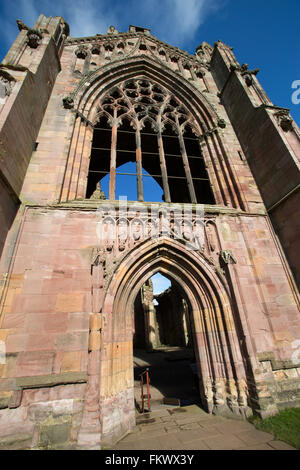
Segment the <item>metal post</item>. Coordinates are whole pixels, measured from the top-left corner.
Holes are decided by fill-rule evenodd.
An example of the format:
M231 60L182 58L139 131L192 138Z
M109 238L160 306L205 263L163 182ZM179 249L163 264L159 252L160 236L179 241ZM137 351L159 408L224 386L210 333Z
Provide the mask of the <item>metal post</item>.
M144 400L143 385L143 373L141 376L141 390L142 406L142 413L144 413Z
M147 367L146 372L147 389L148 405L148 412L151 412L150 399L150 387L149 374L149 370Z

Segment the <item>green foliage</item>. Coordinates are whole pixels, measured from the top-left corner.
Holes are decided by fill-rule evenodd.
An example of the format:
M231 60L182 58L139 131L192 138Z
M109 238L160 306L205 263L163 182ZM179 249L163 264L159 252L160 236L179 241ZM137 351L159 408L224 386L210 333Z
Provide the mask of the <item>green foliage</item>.
M300 450L300 408L289 408L281 411L276 415L263 420L256 416L252 416L249 420L256 428L262 431L270 433L274 435L276 439L281 440Z

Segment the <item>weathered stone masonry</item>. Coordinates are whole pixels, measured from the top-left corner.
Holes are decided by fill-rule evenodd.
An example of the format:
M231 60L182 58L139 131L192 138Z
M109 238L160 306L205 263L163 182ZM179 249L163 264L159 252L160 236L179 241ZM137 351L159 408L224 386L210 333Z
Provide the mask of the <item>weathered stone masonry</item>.
M6 349L5 363L0 365L0 447L5 448L77 448L96 449L114 442L135 425L133 382L133 307L137 294L148 279L157 272L168 275L181 287L188 302L200 384L201 400L208 412L243 417L254 411L264 417L288 406L300 406L300 320L298 307L299 253L297 249L299 216L299 129L286 110L272 105L256 78L258 72L238 63L230 47L219 41L213 47L203 41L192 56L153 37L148 30L131 26L127 33L119 33L112 26L105 35L83 38L69 38L69 27L61 17L49 18L41 15L32 30L19 21L20 33L0 66L0 137L1 271L0 338ZM158 204L158 211L172 210L172 202L181 208L186 204L191 212L191 224L180 236L166 235L161 217L159 227L152 224L150 202L143 202L142 166L144 129L156 137L164 201ZM129 202L125 218L115 199L115 174L118 163L118 139L127 121L135 138L134 157L137 163L138 202ZM110 201L105 200L89 172L95 131L104 115L111 137L105 170L110 173ZM178 140L184 167L182 193L187 200L176 201L164 136L166 127ZM200 178L210 183L214 203L203 201L186 142L193 136L204 164ZM188 249L189 243L196 241L195 226L197 207L204 202L204 240L193 250ZM114 223L117 235L113 242L98 238L99 220L105 228ZM89 183L93 197L86 198ZM116 218L109 218L112 208Z

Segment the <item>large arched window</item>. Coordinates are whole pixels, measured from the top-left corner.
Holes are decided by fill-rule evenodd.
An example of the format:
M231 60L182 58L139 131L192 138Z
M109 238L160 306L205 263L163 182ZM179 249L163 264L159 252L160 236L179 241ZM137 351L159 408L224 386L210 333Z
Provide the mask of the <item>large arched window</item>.
M94 131L86 197L90 198L95 190L98 182L107 182L107 196L114 201L120 193L119 189L121 178L126 176L130 199L142 201L155 201L159 199L168 202L202 203L211 204L215 203L208 176L200 149L196 126L191 114L179 101L162 87L146 79L126 80L105 94L97 110L98 118ZM132 189L136 186L136 194Z

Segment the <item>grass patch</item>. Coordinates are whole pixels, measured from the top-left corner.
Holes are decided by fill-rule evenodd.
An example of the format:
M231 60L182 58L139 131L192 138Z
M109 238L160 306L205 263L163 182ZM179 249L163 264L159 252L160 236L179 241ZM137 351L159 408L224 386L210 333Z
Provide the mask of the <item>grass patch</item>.
M268 432L274 435L276 439L283 441L300 450L300 408L289 408L281 411L276 415L263 420L257 416L253 416L249 418L249 421L258 429L265 432Z

